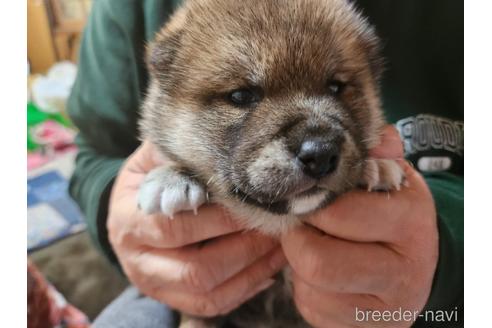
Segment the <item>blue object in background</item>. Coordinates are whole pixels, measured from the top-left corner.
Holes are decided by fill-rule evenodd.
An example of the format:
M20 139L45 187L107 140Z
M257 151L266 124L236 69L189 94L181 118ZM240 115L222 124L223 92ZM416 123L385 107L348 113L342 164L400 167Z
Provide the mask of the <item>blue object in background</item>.
M70 197L68 193L68 181L56 171L50 171L39 176L27 180L27 204L28 208L27 223L28 232L27 236L28 252L47 246L57 240L82 231L86 228L81 212L77 205Z

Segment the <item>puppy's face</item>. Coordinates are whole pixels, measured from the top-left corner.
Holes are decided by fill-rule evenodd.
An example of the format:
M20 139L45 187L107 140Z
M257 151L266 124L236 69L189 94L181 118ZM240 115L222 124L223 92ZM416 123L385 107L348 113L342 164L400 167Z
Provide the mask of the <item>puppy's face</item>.
M367 151L377 141L382 123L377 86L380 66L375 36L366 23L345 0L254 0L244 1L222 0L198 0L187 2L158 36L149 52L149 64L152 80L143 113L142 132L160 147L167 155L192 172L208 187L215 199L234 207L278 215L300 215L318 208L337 195L356 185L360 177Z

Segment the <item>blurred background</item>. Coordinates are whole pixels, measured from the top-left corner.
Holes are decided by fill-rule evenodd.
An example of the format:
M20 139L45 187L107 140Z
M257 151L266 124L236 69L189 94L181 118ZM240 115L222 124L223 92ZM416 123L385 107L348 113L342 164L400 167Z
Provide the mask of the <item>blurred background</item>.
M28 275L28 327L49 327L64 320L80 323L66 327L85 327L84 322L94 318L107 304L123 290L128 283L95 249L88 236L82 215L76 204L68 196L68 181L73 169L77 149L73 142L77 132L66 113L65 105L77 72L77 57L82 34L93 0L27 0L28 35L27 74L27 183L28 229L27 233Z

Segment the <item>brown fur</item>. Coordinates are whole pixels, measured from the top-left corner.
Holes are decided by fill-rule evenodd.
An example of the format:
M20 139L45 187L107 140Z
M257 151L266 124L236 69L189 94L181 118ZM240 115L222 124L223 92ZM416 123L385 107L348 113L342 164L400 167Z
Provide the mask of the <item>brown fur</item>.
M368 149L377 143L384 123L379 101L378 80L382 70L377 38L365 19L346 0L243 0L189 0L177 12L149 48L148 64L151 75L151 83L144 107L141 128L143 138L148 138L195 179L205 186L213 200L231 209L248 227L275 235L302 221L302 215L295 215L294 196L303 180L292 174L291 155L304 137L311 135L343 139L340 164L334 173L316 182L324 200L315 208L325 205L336 196L356 186L362 181ZM305 324L290 318L285 322L293 305L285 298L266 292L261 297L270 298L270 304L283 304L263 316L255 312L252 317L268 327L286 327ZM227 94L233 90L246 87L261 89L262 99L251 108L238 108L227 102ZM329 80L343 81L347 85L339 96L328 93ZM290 305L280 317L275 314L286 302ZM251 328L252 321L242 325Z

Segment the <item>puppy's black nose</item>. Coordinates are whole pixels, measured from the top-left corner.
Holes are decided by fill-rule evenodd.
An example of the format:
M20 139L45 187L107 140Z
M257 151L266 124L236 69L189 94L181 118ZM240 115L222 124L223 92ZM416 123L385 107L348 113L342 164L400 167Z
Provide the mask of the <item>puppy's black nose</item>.
M315 138L310 138L303 141L297 155L297 157L302 164L304 173L316 179L319 179L335 171L339 161L339 147L338 145L328 141Z

